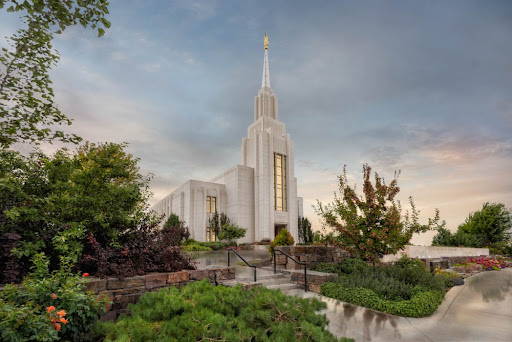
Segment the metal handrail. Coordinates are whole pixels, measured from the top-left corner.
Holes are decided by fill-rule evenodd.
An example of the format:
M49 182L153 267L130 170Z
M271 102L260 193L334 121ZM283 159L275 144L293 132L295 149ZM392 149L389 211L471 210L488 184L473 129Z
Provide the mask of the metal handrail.
M230 257L230 252L232 252L237 256L248 266L253 268L253 278L255 283L257 280L256 270L256 266L254 265L249 264L236 250L232 248L228 248L227 250L228 252L227 257L228 255L228 267L230 267L230 262L231 264Z
M299 261L295 259L295 258L283 251L275 248L273 248L273 267L274 275L276 272L276 252L278 252L290 259L296 263L304 266L304 288L305 292L308 292L307 272L307 264L304 262Z

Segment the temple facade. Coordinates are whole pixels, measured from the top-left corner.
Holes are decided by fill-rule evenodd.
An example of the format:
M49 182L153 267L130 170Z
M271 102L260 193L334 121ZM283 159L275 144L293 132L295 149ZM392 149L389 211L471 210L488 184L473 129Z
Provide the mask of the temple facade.
M190 228L191 238L200 241L211 241L216 239L208 224L210 216L216 212L226 214L232 223L246 229L246 236L238 242L256 242L264 240L272 240L280 229L288 229L297 242L298 216L302 216L302 198L297 196L297 182L294 172L294 149L292 141L283 122L278 119L278 100L270 85L269 50L268 35L264 36L264 58L261 88L254 100L254 120L247 129L247 137L243 138L241 145L241 163L208 181L192 180L187 181L152 207L157 213L166 215L175 214Z

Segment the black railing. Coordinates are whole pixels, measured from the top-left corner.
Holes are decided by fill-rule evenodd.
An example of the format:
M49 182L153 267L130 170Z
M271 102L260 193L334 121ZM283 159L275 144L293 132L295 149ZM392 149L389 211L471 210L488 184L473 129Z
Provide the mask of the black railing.
M257 280L256 270L256 266L254 265L249 264L236 250L232 248L228 248L227 250L228 252L227 257L228 255L228 261L227 263L228 267L230 266L231 262L230 257L230 253L232 252L238 257L249 267L253 268L253 278L255 283Z
M273 267L274 275L277 271L276 266L276 253L279 253L285 256L286 258L291 260L300 265L304 265L304 289L307 293L308 289L307 274L307 264L304 262L299 261L295 259L295 258L279 249L273 248Z

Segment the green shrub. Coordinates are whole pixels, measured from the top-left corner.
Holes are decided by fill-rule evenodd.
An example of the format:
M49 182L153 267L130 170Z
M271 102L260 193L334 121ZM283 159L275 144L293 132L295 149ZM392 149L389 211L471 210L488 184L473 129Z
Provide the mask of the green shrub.
M201 242L201 245L208 247L214 250L220 250L230 246L230 244L225 242L215 241L212 241L208 242Z
M7 285L0 293L0 341L54 341L58 340L71 341L86 341L93 340L91 330L104 309L105 301L98 298L94 295L85 291L84 278L62 272L58 272L43 278L37 278L32 275L25 278L20 285ZM65 314L61 316L56 315L60 310L64 310ZM54 318L54 323L50 320Z
M294 241L293 237L290 232L286 229L281 229L274 239L270 245L272 249L276 246L286 246L293 245Z
M193 244L209 248L211 249L209 250L220 250L230 246L230 244L226 242L217 241L201 242L197 241L193 239L189 239L182 245L185 246Z
M434 275L427 271L423 263L419 260L404 257L392 265L382 265L372 266L359 259L347 259L338 264L319 264L314 269L339 273L337 280L322 290L324 295L389 313L408 315L412 317L417 317L430 314L434 311L442 300L446 288L453 285L453 278L443 274ZM434 307L428 306L421 301L422 298L430 298L432 293L441 294L441 298ZM415 307L420 306L424 308L419 310ZM428 297L425 293L429 293Z
M311 269L315 271L329 273L339 273L341 272L340 268L340 264L336 263L332 263L322 262L321 263L317 263L312 266Z
M212 248L208 247L198 243L189 243L191 244L184 245L182 248L183 250L188 252L201 251L212 251Z
M394 301L381 298L377 293L370 289L357 287L355 288L347 288L338 283L328 282L321 285L321 294L333 298L350 303L370 308L379 311L401 316L412 317L422 317L430 315L435 311L442 301L444 296L444 292L431 290L427 291L419 291L408 300L404 300Z
M222 226L218 236L219 239L222 240L233 242L239 239L244 237L246 233L246 229L245 229L233 224L226 224Z
M200 340L233 341L337 341L337 339L326 330L327 322L325 316L315 313L326 305L316 299L304 299L284 295L282 292L259 287L245 290L240 287L214 286L205 281L199 281L178 289L172 287L144 294L136 305L130 305L131 316L122 316L116 323L101 323L99 330L105 335L105 341L196 341Z
M369 266L366 262L360 259L356 258L348 258L343 260L340 264L340 268L341 272L345 273L350 274L357 272L362 271L368 268Z

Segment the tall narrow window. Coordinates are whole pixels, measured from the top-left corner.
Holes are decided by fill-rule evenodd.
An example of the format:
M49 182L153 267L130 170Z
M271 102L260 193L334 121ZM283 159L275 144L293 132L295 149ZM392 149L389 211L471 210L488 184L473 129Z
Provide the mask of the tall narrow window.
M216 196L206 196L206 209L208 214L212 214L217 212L216 200ZM206 232L206 237L207 241L214 242L212 241L217 241L217 238L215 232L211 227L207 227Z
M208 196L206 197L207 205L207 213L214 213L217 211L216 202L216 197L214 196Z
M287 181L286 177L287 173L287 161L286 156L278 153L274 153L274 193L275 211L287 211L287 189L286 187Z

